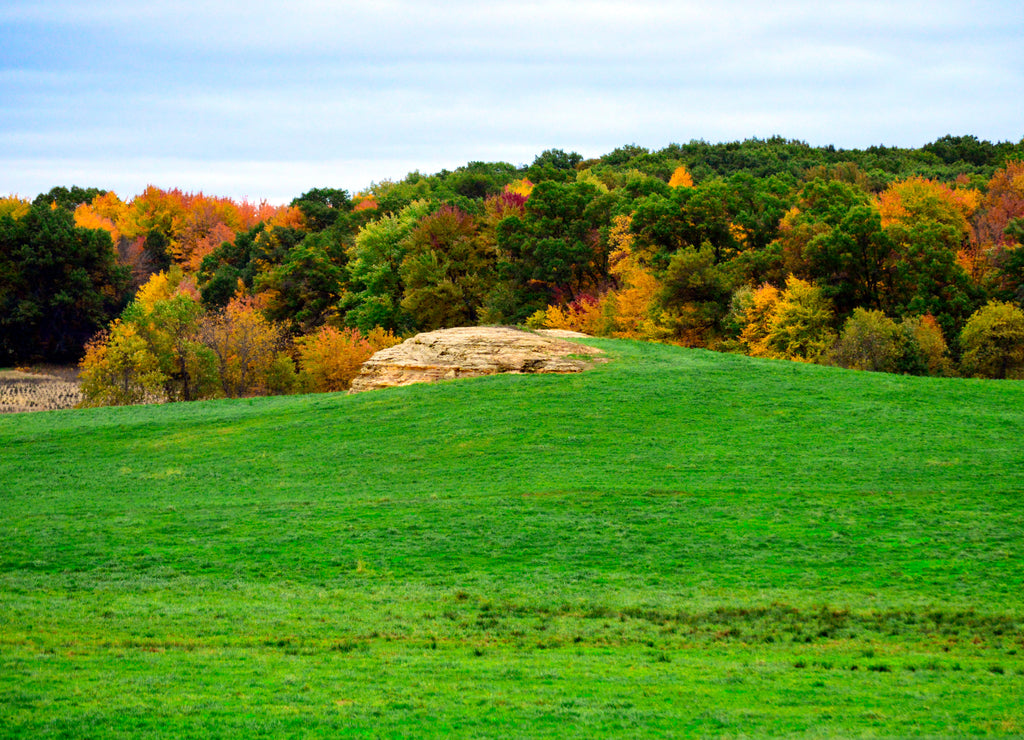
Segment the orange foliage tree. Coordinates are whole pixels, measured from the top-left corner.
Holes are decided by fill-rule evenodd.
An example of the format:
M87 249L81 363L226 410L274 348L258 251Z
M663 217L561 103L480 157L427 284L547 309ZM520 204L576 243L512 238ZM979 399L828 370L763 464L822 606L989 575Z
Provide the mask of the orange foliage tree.
M358 373L361 365L377 351L398 343L402 340L389 331L377 328L364 335L356 328L339 329L326 324L313 333L295 340L299 360L301 388L308 392L333 392L347 390Z
M1005 275L996 277L995 268L1004 267L1009 251L1019 249L1013 236L1007 233L1007 227L1016 219L1024 218L1024 161L1009 161L1005 167L997 171L991 179L973 224L971 244L971 261L969 265L972 277L983 274L992 279L993 287L1001 291L1013 290L1012 284L1008 283Z

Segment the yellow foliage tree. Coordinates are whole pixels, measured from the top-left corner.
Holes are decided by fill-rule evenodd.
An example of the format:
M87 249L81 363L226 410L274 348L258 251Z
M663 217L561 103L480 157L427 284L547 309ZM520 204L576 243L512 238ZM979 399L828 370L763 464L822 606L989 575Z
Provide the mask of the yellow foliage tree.
M78 206L74 213L74 222L77 227L92 229L101 229L106 231L110 234L112 243L116 245L120 238L120 234L113 220L101 215L93 208L91 204L83 203Z
M749 321L741 336L753 356L812 362L821 360L835 343L836 337L831 327L832 309L818 287L791 275L787 280L785 290L780 295L767 285L754 292L753 304L748 310Z
M273 379L280 376L280 371L287 369L283 361L292 362L286 355L282 358L282 352L286 339L285 327L269 320L256 310L252 299L234 298L220 314L203 317L199 323L198 339L213 352L217 359L220 381L225 397L239 397L264 394L285 389L274 388Z
M4 216L8 216L16 220L22 218L29 212L31 205L29 201L16 196L0 197L0 217Z
M523 178L505 185L504 192L512 193L528 197L535 186L528 178Z
M157 302L168 300L176 295L184 295L197 301L202 300L193 277L185 274L181 268L173 264L168 270L153 274L137 291L134 300L148 311L152 311Z
M768 340L771 329L771 324L779 298L779 291L773 285L766 283L753 291L750 304L746 310L746 324L742 330L740 337L741 342L750 356L761 357L770 355Z
M643 266L633 250L634 237L630 230L631 218L627 216L616 216L609 232L609 244L611 248L609 259L609 273L620 287L607 298L612 306L613 336L621 338L653 338L657 333L651 313L662 285L650 270Z
M543 324L545 328L581 332L586 334L595 335L604 334L602 330L604 321L601 302L589 297L582 297L562 308L558 306L550 306L546 309Z
M965 238L970 229L969 220L980 204L981 194L972 188L954 188L946 184L921 177L913 177L892 184L878 196L878 206L883 228L895 223L909 225L927 219L952 227Z
M685 165L681 165L675 169L668 183L670 187L693 187L694 183L691 175L688 171Z
M83 397L82 405L87 407L136 404L164 400L163 386L168 377L161 370L159 360L145 338L141 336L136 325L116 319L108 331L99 335L86 346L85 354L80 363L80 378Z

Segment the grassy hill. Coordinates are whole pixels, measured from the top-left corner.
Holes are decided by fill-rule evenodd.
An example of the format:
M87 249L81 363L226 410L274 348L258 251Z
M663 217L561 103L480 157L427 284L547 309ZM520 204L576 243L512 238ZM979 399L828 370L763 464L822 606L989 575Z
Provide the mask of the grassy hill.
M628 736L668 734L945 735L1024 733L1024 506L1024 384L887 376L636 343L594 340L615 360L583 375L493 377L375 392L0 416L0 736L156 736Z

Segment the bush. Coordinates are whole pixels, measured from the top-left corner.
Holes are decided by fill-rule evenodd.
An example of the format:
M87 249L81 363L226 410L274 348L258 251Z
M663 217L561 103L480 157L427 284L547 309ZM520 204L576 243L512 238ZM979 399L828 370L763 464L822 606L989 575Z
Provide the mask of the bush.
M588 294L583 294L563 308L555 305L549 306L544 313L543 328L564 330L580 332L590 335L605 335L609 333L606 326L608 322L604 314L602 302Z

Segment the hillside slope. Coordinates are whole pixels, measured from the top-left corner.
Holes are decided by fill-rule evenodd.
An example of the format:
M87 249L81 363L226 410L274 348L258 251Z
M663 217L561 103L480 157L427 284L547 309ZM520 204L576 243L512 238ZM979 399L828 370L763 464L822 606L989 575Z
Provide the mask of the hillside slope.
M576 376L492 377L373 392L34 414L0 418L0 614L0 725L15 733L106 736L208 734L570 736L676 733L765 734L1014 734L1024 728L1024 714L1013 697L1024 691L1024 621L1019 594L1024 581L1024 448L1024 384L884 376L637 343L594 340L614 361Z

